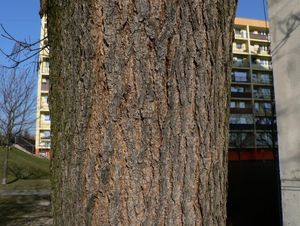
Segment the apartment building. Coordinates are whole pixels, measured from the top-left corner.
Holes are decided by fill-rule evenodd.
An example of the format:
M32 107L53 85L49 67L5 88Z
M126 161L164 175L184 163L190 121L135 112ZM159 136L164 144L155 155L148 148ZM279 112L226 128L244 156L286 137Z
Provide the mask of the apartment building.
M44 48L47 44L47 40L46 38L47 36L46 19L47 18L43 17L41 23L41 36L40 34L41 40L40 47L42 50L40 53L39 59L38 78L38 82L37 101L36 124L36 146L35 151L36 155L39 155L45 157L50 158L51 137L50 136L50 118L48 102L49 84L49 52L48 48Z
M233 43L233 66L231 76L231 90L230 113L230 131L229 154L229 160L270 160L274 159L274 154L273 150L277 147L276 122L274 99L272 65L270 47L269 26L267 22L259 20L236 18L234 30L235 34L235 39Z
M229 160L228 167L228 182L229 186L228 195L228 218L233 225L239 225L248 226L252 225L261 226L266 225L279 226L281 221L280 186L278 158L276 118L274 100L272 61L270 46L269 26L267 22L259 20L236 18L234 27L235 37L233 44L233 66L231 76L231 87L230 116L229 120L230 126L230 134L228 156Z

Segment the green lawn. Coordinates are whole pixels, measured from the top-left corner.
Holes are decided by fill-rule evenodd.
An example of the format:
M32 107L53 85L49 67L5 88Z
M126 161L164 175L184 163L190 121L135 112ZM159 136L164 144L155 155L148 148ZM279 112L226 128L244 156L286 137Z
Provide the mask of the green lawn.
M25 153L19 150L13 148L9 151L8 172L8 185L0 185L0 191L25 190L29 190L50 189L49 174L49 161L46 159L42 159ZM0 178L2 181L3 171L3 162L5 153L4 148L0 147Z

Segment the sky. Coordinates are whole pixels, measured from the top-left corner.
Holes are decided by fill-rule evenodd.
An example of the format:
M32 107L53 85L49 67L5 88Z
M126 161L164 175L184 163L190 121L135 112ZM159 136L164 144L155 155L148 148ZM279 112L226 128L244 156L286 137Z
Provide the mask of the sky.
M265 20L264 11L264 5L265 3L266 17L267 15L267 0L238 0L238 5L237 9L236 16L241 17L257 19Z
M29 41L35 41L39 39L40 22L39 15L39 0L7 0L1 2L0 13L0 24L4 26L7 31L14 37L19 40L24 41L24 40ZM10 53L12 49L14 43L6 39L7 38L0 37L0 48L6 52ZM0 65L8 65L7 59L0 53ZM3 34L3 31L0 27L0 33Z

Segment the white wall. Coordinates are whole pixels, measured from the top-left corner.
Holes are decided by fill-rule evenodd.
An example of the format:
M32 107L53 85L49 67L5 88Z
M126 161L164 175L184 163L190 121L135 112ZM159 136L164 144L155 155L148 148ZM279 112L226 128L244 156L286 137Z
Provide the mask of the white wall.
M273 65L273 71L275 79L275 87L276 109L278 131L279 153L280 169L282 196L283 220L283 225L300 226L300 0L269 0L269 14L270 20L271 42Z

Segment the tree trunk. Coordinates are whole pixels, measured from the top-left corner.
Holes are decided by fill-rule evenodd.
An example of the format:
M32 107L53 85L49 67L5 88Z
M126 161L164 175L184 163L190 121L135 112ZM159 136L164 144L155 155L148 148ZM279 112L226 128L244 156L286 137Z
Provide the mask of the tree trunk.
M8 169L8 165L9 151L10 147L8 146L6 146L5 149L4 157L3 162L3 170L2 185L6 185L7 183Z
M231 69L231 45L233 37L233 20L235 12L235 0L181 0L177 1L169 0L89 0L85 1L73 0L50 0L48 4L48 30L49 34L51 74L50 103L53 156L52 162L53 201L54 221L56 225L217 225L225 225L226 215L227 154L228 129L229 73Z

